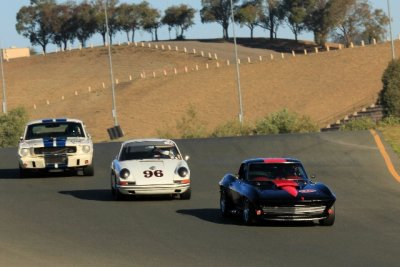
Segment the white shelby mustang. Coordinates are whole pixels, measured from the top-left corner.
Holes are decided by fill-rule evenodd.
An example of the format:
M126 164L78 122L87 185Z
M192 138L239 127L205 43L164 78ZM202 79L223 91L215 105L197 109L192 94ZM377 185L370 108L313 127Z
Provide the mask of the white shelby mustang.
M64 118L58 118L56 119L49 119L37 120L27 123L24 134L19 143L18 148L20 176L25 178L35 172L57 170L81 170L85 176L94 176L93 159L93 144L90 135L86 132L84 124L81 120Z
M167 139L135 139L122 143L119 153L116 158L112 161L111 168L111 191L115 199L119 200L125 196L132 195L179 195L181 199L190 199L191 195L190 176L190 171L187 163L188 157L183 158L175 142Z

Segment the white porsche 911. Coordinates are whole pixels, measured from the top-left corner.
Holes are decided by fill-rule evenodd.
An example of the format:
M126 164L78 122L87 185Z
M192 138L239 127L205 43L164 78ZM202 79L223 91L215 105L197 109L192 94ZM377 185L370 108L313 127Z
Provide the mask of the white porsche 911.
M111 189L114 199L119 200L128 195L179 195L181 199L190 199L191 195L190 176L190 171L187 163L188 157L183 158L175 142L167 139L134 139L122 143L120 150L116 158L112 161L111 168Z

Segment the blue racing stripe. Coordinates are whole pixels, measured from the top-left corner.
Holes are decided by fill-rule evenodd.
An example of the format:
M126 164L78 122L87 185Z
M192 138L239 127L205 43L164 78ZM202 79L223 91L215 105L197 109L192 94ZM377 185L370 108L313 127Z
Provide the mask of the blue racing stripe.
M57 138L56 141L56 146L59 147L65 147L66 145L67 138Z
M51 138L43 138L43 141L44 147L49 148L47 147L51 147L55 146L53 144L53 139Z

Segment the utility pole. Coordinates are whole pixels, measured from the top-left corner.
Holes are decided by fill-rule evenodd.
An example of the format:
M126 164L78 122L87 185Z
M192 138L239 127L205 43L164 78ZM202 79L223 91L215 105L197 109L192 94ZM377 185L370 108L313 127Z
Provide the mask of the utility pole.
M391 43L392 59L393 60L394 60L396 56L395 55L394 40L393 40L391 20L393 19L391 19L390 6L390 0L387 0L388 15L389 19L389 27Z
M233 31L234 46L235 54L236 67L237 77L237 87L239 103L239 121L242 126L243 123L243 108L242 99L241 88L240 75L240 71L238 59L237 44L236 40L235 27L234 13L233 4L232 0L230 0L231 6L231 16Z
M115 85L114 78L112 61L111 46L111 39L109 33L109 27L108 20L107 7L108 1L106 0L104 4L104 8L106 24L106 32L108 47L109 62L110 74L111 83L112 91L112 114L114 121L114 126L118 126L117 113L116 107L115 92Z
M6 90L6 86L4 74L3 59L3 49L1 49L1 44L0 47L0 60L2 80L2 89L3 95L2 110L5 115L7 113Z

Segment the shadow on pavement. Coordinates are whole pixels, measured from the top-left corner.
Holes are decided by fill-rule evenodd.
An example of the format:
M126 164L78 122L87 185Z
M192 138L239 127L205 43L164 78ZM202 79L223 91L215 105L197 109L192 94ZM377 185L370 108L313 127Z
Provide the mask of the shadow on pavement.
M240 216L237 216L221 217L219 209L213 209L207 208L209 209L193 209L177 210L177 213L185 215L188 215L196 217L199 219L213 223L227 225L237 225L239 226L250 227L243 225ZM260 221L253 225L253 227L261 226L266 227L304 227L317 226L318 224L312 221L296 222L289 222L267 221Z

